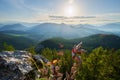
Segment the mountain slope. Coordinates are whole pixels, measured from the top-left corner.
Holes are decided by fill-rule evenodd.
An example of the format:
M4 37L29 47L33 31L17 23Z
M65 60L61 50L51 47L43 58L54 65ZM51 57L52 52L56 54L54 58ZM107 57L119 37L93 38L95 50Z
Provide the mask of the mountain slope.
M21 24L12 24L10 25L5 25L0 28L0 31L6 31L13 30L20 31L24 31L28 28L27 27Z
M95 35L87 37L74 39L66 40L68 39L58 38L54 38L46 40L40 43L38 43L40 44L36 47L38 51L38 47L42 45L45 49L47 47L53 49L55 49L53 48L60 49L59 44L63 44L64 45L64 49L72 49L72 47L76 44L78 44L81 40L83 43L83 48L88 49L86 50L91 50L97 47L102 46L102 47L111 49L112 48L116 49L120 49L120 42L119 44L120 40L120 37L113 35L100 34L96 34L98 35Z
M37 43L32 40L28 38L16 36L7 35L7 34L0 33L0 50L4 49L3 48L4 43L6 43L13 46L14 47L16 48L14 49L24 49L30 47L31 45L35 45Z
M3 27L3 24L0 23L0 28Z
M98 29L102 31L107 32L120 36L120 23L119 22L117 23L111 23L103 25L98 27Z
M108 23L110 24L106 24L99 27L101 30L113 32L114 31L119 31L120 33L120 23Z

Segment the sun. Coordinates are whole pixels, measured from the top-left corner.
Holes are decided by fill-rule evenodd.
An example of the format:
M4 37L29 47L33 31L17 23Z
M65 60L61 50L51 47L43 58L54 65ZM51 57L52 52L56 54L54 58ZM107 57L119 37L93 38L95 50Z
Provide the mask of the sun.
M75 16L76 12L75 7L72 5L68 5L65 9L65 16L70 17L71 17Z
M66 11L68 12L65 12L69 15L67 16L73 16L74 14L74 10L73 6L68 6L68 9Z

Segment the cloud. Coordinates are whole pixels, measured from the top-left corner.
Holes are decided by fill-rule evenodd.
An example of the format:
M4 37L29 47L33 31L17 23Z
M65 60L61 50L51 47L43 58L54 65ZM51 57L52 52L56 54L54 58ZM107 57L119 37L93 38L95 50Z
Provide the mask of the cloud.
M76 16L72 18L81 19L87 19L92 18L96 18L96 16Z
M106 22L113 21L118 21L116 20L111 20L103 19L101 20L96 20L98 21L102 21Z
M33 6L27 2L27 0L9 0L9 1L7 0L8 3L10 3L14 7L20 10L31 11L33 13L34 12L38 13L38 12L40 13L40 12L44 12L45 13L45 12L48 12L48 10L47 9L43 9L37 6ZM33 4L35 4L34 2ZM29 0L28 0L29 1Z
M103 24L107 23L120 22L120 18L119 17L118 18L119 14L106 14L102 15L88 16L76 16L72 17L60 16L45 14L43 15L38 15L34 16L30 19L29 17L26 21L31 22L44 22L42 23L46 22L59 23L74 24Z
M71 17L59 16L48 16L52 19L89 19L96 18L96 16L77 16Z
M74 23L72 24L76 23L74 24L78 23L76 24L82 23L86 23L90 24L88 23L93 24L102 24L103 22L103 24L107 23L116 22L120 22L120 13L109 13L107 14L102 14L91 16L76 16L70 17L62 16L50 15L48 16L51 21L59 22L66 23Z
M95 16L77 16L69 17L63 16L49 15L48 17L50 21L57 22L65 23L72 24L86 23L90 21L91 20L95 19L97 17Z
M51 15L53 16L49 16L49 18L54 19L67 19L67 17L63 16L55 16Z

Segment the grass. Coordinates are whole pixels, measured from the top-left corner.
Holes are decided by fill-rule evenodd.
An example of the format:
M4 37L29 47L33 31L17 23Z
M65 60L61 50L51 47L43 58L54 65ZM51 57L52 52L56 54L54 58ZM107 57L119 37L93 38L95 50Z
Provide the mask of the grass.
M47 80L47 78L41 78L39 79L35 79L38 80Z

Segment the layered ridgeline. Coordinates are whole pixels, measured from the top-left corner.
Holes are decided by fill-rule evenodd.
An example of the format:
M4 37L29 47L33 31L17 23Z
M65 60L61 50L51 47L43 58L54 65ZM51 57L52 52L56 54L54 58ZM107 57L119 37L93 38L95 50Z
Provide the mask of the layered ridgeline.
M50 38L57 37L61 37L66 39L70 39L79 38L85 37L97 34L113 34L119 36L120 36L120 23L113 23L107 24L100 26L95 26L88 24L83 24L73 25L63 24L47 23L43 23L33 24L35 25L31 24L27 25L25 23L23 24L6 24L2 25L1 23L0 28L0 32L3 33L4 33L16 36L22 36L34 39L35 40L42 41Z
M63 49L73 49L71 48L75 45L73 44L77 44L81 41L82 41L84 45L83 44L83 48L84 48L89 51L90 50L91 50L97 47L101 46L105 48L112 49L112 48L115 49L120 49L120 42L119 44L120 40L120 37L119 37L115 35L111 35L101 34L96 34L98 35L93 35L88 37L73 39L71 39L67 40L69 39L57 38L53 38L43 41L42 42L38 44L37 49L38 50L40 50L40 48L47 48L56 49L60 49L60 45L63 45L64 46Z
M74 46L73 45L78 43L83 40L84 46L82 46L88 50L93 50L91 49L95 48L99 46L102 46L106 48L113 48L118 49L119 47L119 37L117 36L120 36L120 23L113 23L107 24L100 26L95 26L87 24L71 25L64 24L46 23L38 24L40 23L36 24L34 24L34 27L32 24L26 25L28 26L21 24L0 24L0 44L1 50L5 41L7 44L14 45L12 46L16 48L14 49L23 49L30 46L31 45L36 44L36 42L39 43L37 47L39 50L39 46L42 47L44 46L45 48L48 47L53 49L54 48L59 49L59 45L57 45L61 43L63 44L65 49L70 49ZM42 46L39 45L43 44L42 45ZM103 34L105 35L100 35ZM54 38L57 37L59 38ZM34 42L35 39L35 44Z
M37 43L33 40L25 37L19 36L13 36L6 34L0 33L0 51L3 50L4 50L5 43L6 44L13 46L15 49L19 50L22 50L27 48L36 44Z
M23 31L27 30L27 27L21 24L12 24L2 25L1 23L0 31L7 31L12 30L19 31Z

